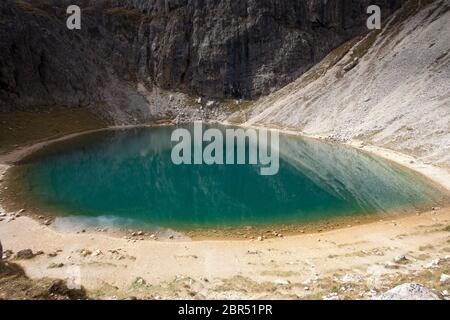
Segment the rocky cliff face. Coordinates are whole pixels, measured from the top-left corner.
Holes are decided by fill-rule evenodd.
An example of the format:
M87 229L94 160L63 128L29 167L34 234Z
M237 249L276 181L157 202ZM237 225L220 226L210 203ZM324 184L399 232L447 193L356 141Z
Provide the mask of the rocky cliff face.
M0 111L14 108L56 105L71 106L92 105L116 116L120 113L125 120L131 118L144 121L155 114L154 106L149 106L149 95L155 96L162 89L211 98L253 98L270 93L295 79L320 60L335 47L357 35L366 33L366 9L369 4L380 4L385 18L402 4L403 0L338 0L334 1L320 0L114 0L107 1L29 0L17 1L8 0L0 2ZM66 9L69 4L78 4L82 9L82 31L70 31L65 27ZM145 89L137 89L138 82Z

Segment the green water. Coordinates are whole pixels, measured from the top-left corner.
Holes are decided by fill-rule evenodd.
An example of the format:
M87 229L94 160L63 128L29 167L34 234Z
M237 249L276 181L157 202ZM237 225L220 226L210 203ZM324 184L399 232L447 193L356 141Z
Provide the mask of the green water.
M260 176L258 165L174 165L171 160L172 143L170 139L174 127L159 127L155 128L136 128L101 132L82 136L67 142L52 145L31 157L19 166L21 174L21 188L38 205L58 215L97 218L112 218L116 223L149 226L186 228L298 223L334 217L376 213L392 210L404 210L433 203L441 198L441 193L410 173L389 163L346 147L287 136L280 136L280 163L279 174L272 176Z

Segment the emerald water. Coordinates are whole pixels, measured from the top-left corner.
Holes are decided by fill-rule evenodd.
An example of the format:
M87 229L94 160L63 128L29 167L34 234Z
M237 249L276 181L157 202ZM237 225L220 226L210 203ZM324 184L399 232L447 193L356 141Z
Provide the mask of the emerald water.
M441 198L442 194L419 177L388 162L346 147L292 136L280 136L280 153L279 174L272 176L260 176L258 165L174 165L171 160L172 141L171 136L174 127L163 127L110 130L84 135L65 142L53 144L23 161L18 167L20 174L20 188L35 204L57 215L96 218L108 217L121 224L178 228L234 226L295 223L300 223L330 218L408 209L433 203Z

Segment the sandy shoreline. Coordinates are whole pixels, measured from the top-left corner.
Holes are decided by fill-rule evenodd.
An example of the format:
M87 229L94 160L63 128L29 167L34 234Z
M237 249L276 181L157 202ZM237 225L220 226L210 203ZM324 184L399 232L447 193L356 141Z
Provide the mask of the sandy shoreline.
M113 237L101 232L74 233L58 232L30 217L8 213L0 223L0 235L4 250L18 251L27 248L45 253L32 259L17 261L32 278L52 277L66 279L68 271L75 267L81 269L81 282L83 286L98 293L101 298L118 298L132 295L144 298L174 298L178 297L213 298L315 298L333 285L357 286L362 298L370 298L372 293L382 291L402 274L418 274L435 259L441 259L441 267L448 267L449 235L445 228L450 224L450 208L443 208L421 214L388 218L374 222L350 226L343 225L336 230L256 241L251 239L242 240L160 241ZM450 190L449 173L443 169L419 163L412 158L380 148L364 146L363 150L393 161L416 171ZM50 143L74 137L84 132L37 144L0 158L0 177L9 167L8 162L12 162ZM406 255L409 261L407 265L391 265L397 255ZM338 280L350 274L353 280L349 282ZM350 147L361 148L360 142L350 142Z

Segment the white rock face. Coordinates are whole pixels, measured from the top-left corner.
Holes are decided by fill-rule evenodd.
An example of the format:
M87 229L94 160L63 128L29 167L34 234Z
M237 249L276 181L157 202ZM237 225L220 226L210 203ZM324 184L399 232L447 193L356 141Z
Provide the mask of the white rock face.
M405 283L390 290L381 295L378 299L381 300L441 300L436 294L432 292L428 289L418 284Z
M309 71L291 84L258 101L253 109L243 114L235 113L229 119L246 119L245 125L264 126L296 130L308 135L334 137L338 140L357 138L378 146L385 147L418 157L422 161L450 167L450 106L450 54L450 33L441 30L450 30L450 13L444 2L436 1L400 23L394 19L385 23L385 29L379 34L372 33L358 43L345 45L333 52ZM350 69L344 68L355 59L355 54L359 55L359 63Z

